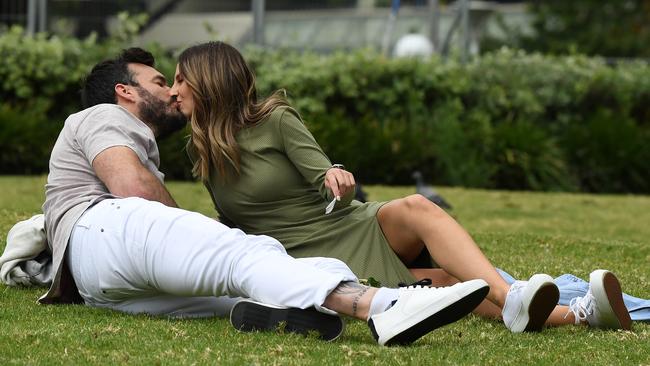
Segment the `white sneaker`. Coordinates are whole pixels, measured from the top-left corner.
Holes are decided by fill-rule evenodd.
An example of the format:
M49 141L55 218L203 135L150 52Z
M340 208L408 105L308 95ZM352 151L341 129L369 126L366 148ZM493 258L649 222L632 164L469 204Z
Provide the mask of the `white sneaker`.
M503 320L506 326L514 333L540 331L543 327L546 320L556 306L559 299L559 292L558 288L554 283L551 276L544 274L535 274L527 281L517 281L512 284L506 298L502 313Z
M477 307L489 292L489 286L484 280L478 279L456 284L450 287L436 288L417 286L412 286L399 288L399 295L393 306L383 312L370 317L368 324L375 339L380 345L410 344L422 336L437 328L456 321L468 314Z
M573 298L570 302L569 309L575 316L576 324L586 320L589 326L606 329L618 329L631 330L632 326L632 322L628 311L624 303L620 284L615 275L609 271L600 269L595 271L590 274L590 286L588 291L584 297L579 297Z

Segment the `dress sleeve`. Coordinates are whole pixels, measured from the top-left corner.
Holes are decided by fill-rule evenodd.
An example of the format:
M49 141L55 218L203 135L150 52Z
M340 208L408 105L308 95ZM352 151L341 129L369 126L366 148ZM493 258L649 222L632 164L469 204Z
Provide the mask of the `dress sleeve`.
M279 130L286 155L304 178L308 182L313 186L318 189L322 197L327 201L331 201L333 196L330 190L326 188L324 183L326 171L331 168L332 164L312 135L305 126L297 113L293 109L287 108L282 114L279 124ZM335 208L343 207L349 205L354 195L353 190L340 199L342 200L337 202Z

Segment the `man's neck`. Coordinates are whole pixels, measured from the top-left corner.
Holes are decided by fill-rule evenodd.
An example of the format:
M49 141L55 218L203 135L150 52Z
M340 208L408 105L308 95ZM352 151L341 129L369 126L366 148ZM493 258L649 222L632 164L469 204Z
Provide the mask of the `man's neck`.
M142 119L139 113L137 106L133 103L125 104L127 103L119 103L118 101L117 105L118 105L125 109L129 112L137 119L146 125L151 130L155 137L157 137L157 132L155 128L149 123L148 123Z

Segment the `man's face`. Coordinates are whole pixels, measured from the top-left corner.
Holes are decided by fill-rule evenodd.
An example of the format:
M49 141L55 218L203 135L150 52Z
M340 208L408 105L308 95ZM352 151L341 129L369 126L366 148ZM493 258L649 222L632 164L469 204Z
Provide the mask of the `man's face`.
M138 82L139 86L134 86L140 99L137 103L139 117L153 130L155 135L158 139L163 138L174 132L183 128L187 124L187 119L178 109L176 100L170 93L170 89L163 75L154 68L140 64L130 64L129 69L134 75L134 79Z

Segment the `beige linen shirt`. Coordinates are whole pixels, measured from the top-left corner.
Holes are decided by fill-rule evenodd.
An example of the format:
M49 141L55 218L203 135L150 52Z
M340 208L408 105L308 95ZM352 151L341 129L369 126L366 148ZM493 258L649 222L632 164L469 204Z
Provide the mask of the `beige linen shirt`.
M45 187L45 202L43 206L48 243L52 252L54 275L50 290L38 300L42 303L59 303L80 302L81 300L71 275L65 263L64 257L69 239L75 224L85 211L94 204L106 198L114 198L93 170L92 162L98 154L108 148L116 146L127 146L135 152L144 166L162 181L165 176L158 170L159 162L159 152L153 133L149 127L125 109L115 104L101 104L89 108L68 117L51 153L47 183Z

